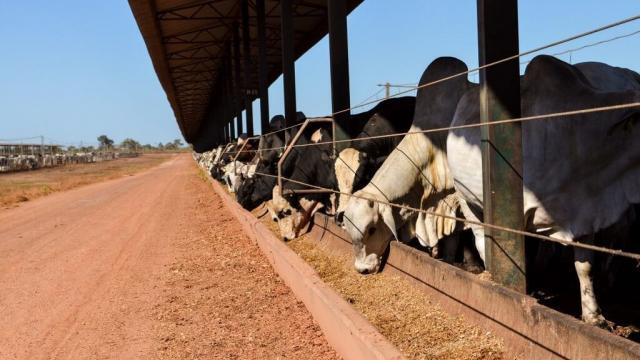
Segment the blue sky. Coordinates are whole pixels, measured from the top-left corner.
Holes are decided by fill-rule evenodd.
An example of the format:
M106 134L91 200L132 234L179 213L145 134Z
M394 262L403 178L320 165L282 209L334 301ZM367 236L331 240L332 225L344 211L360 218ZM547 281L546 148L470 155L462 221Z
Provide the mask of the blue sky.
M0 61L0 139L24 138L41 135L60 143L94 143L97 136L104 133L118 141L130 136L144 143L166 142L180 136L173 114L151 65L147 51L126 1L37 0L33 1L0 1L0 36L3 40L3 54ZM381 90L375 85L389 81L394 84L416 83L427 64L438 56L457 56L471 67L477 66L476 1L392 0L367 0L349 16L349 47L352 106ZM520 18L520 50L526 50L621 19L640 14L640 2L627 0L587 1L528 0L519 2ZM296 63L298 108L308 115L324 115L331 111L328 50L326 37ZM595 60L640 71L640 34L562 56L562 60L576 62ZM554 53L640 30L640 20L545 52ZM269 89L271 114L282 113L282 82L279 78ZM259 114L259 101L254 102L254 114Z

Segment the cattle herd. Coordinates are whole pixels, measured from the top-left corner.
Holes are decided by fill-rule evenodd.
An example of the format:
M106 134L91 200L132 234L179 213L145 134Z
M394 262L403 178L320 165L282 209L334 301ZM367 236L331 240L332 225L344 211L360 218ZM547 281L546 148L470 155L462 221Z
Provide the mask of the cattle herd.
M0 155L0 173L33 170L43 168L47 168L72 164L92 163L104 161L113 160L118 157L118 153L106 152L91 152L89 153L71 153L22 155Z
M420 87L415 97L389 98L366 112L334 119L336 128L341 128L350 140L334 142L331 122L311 122L300 132L300 126L283 128L283 116L272 118L270 132L256 140L244 137L205 153L194 155L199 164L215 178L225 182L243 207L250 210L265 202L273 221L277 222L283 239L288 240L299 236L309 225L315 212L324 212L346 231L353 243L355 269L362 274L380 271L390 240L415 244L436 258L461 264L466 269L482 269L485 257L483 219L483 188L480 128L472 125L480 122L479 85L460 75L469 69L461 60L443 56L430 63L420 78ZM522 123L524 203L525 230L565 240L621 249L638 249L638 205L640 201L640 131L636 126L640 118L640 107L615 107L609 111L584 112L569 116L552 116ZM569 64L551 56L539 55L530 62L521 78L521 114L526 117L640 102L640 75L631 70L594 62ZM599 304L600 295L618 284L622 272L637 272L636 263L629 266L626 260L575 248L527 240L527 270L541 284L563 276L549 272L556 260L568 257L577 274L582 320L598 326L612 326L604 317ZM297 142L283 158L287 144L297 135ZM301 114L291 125L300 125L306 119ZM278 162L282 179L281 188L277 182ZM308 188L330 190L325 192L304 192ZM456 221L451 217L467 219L474 223Z

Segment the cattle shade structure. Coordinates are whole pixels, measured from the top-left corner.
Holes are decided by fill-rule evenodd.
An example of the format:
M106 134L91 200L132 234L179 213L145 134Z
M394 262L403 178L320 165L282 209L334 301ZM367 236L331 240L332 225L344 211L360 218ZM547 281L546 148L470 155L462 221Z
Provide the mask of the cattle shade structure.
M200 153L232 139L235 116L238 136L242 131L242 110L250 108L251 101L261 96L261 122L264 133L268 122L267 86L283 74L285 119L293 119L296 110L294 61L329 33L333 116L344 116L349 113L349 85L346 16L363 0L211 0L207 1L183 0L130 0L130 5L146 43L157 74L171 104L184 137ZM506 225L516 230L522 230L522 183L518 179L518 169L522 169L520 124L484 131L483 172L485 179L484 191L490 205L486 217L493 223ZM486 64L518 54L517 1L477 0L479 63ZM486 90L481 93L482 121L486 123L519 114L518 62L515 56L493 68L482 68L480 78L481 84ZM488 270L493 272L497 281L522 292L526 292L526 272L524 268L524 238L488 231L486 238L489 262ZM247 111L247 134L253 135L252 111ZM335 140L344 139L346 134L335 128ZM501 152L509 155L501 159Z
M295 77L292 63L323 38L329 31L329 2L332 6L331 13L344 17L360 4L363 0L208 0L129 0L130 6L145 41L156 72L165 91L185 140L193 145L196 151L206 151L230 138L229 131L234 129L234 117L241 119L241 111L251 108L246 106L258 98L267 99L267 87L285 72L286 109L295 112ZM333 15L332 27L345 33L333 40L334 47L342 47L346 52L346 25L340 26L345 20ZM261 122L264 133L268 120L268 101L261 101ZM247 111L247 133L253 134L253 122L251 111ZM348 71L335 70L336 74L347 78L336 83L348 83ZM282 21L281 10L292 15ZM346 55L343 55L341 67L346 68ZM337 103L348 104L343 98Z

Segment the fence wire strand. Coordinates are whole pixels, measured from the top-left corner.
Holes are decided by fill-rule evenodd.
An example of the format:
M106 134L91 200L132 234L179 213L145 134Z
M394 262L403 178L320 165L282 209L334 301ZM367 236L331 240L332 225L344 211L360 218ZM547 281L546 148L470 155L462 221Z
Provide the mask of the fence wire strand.
M563 245L576 247L588 250L619 256L625 257L636 260L640 263L640 254L632 253L614 249L560 239L531 232L518 230L492 224L470 220L463 218L442 214L431 211L385 201L366 197L358 195L341 192L336 190L310 184L292 179L282 177L282 180L287 181L313 189L327 191L339 195L344 195L360 199L373 201L382 204L400 209L407 210L458 221L472 225L481 226L485 228L507 232L519 235L526 236ZM259 172L255 172L256 175L276 178L279 176Z
M494 62L483 65L430 82L424 84L420 84L416 86L412 86L407 90L400 91L384 99L384 100L397 97L408 94L417 90L438 84L448 80L478 72L487 68L516 59L581 38L613 28L625 24L635 21L640 19L640 14L639 14L587 31L541 46L501 59ZM328 117L332 117L359 108L378 103L382 100L377 99L372 101L368 101L348 108L331 113ZM630 36L635 35L635 33L631 33L604 40L593 44L586 45L582 48L593 46ZM287 130L302 125L297 124L288 127L264 134L263 136ZM566 51L568 52L580 50L581 48L575 49Z
M372 201L392 207L431 215L462 222L471 225L480 226L486 229L498 230L541 240L632 259L640 262L640 254L561 239L532 232L519 230L453 216L442 214L436 212L390 202L342 192L336 190L310 184L292 179L281 177L282 180L304 186L308 188ZM418 134L422 134L504 124L548 119L574 116L578 115L640 107L640 102L630 103L583 109L513 118L482 123L467 124L415 131L364 137L353 139L340 140L294 145L290 148L314 146L379 139ZM397 97L462 76L466 76L499 64L510 61L590 35L622 25L640 19L640 14L630 17L535 48L483 65L433 81L415 86L402 86L410 88L391 95L385 99ZM554 56L562 55L639 34L640 29L631 33L625 34L554 54ZM366 98L363 103L332 113L331 117L359 108L380 102L380 98L369 102ZM287 146L250 150L243 150L247 152L255 152L286 149ZM303 125L300 123L262 135L264 136L288 130ZM278 179L277 175L263 173L255 171L255 175L269 177ZM373 95L377 95L380 91Z
M485 123L476 123L443 127L423 130L363 137L351 139L329 141L312 143L301 144L290 146L294 148L344 143L349 143L377 139L391 138L395 137L419 134L423 134L447 131L480 127L485 126L493 126L519 122L526 122L540 120L544 120L555 117L559 118L608 111L620 110L638 107L640 107L640 102L634 102L623 104L606 106L552 113L500 120L493 121ZM251 150L244 150L248 152L255 152L275 150L282 150L288 147L283 145L282 147L276 147Z

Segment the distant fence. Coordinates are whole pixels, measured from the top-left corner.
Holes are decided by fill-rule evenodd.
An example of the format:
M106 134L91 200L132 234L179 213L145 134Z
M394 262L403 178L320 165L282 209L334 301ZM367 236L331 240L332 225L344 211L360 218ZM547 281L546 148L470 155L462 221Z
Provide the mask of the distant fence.
M120 152L119 154L118 152L119 158L132 158L140 156L141 154L137 152Z
M119 154L115 152L92 152L70 153L64 153L59 146L51 145L17 144L0 144L0 173L32 170L55 167L70 164L74 164L93 163L112 160L119 158Z

